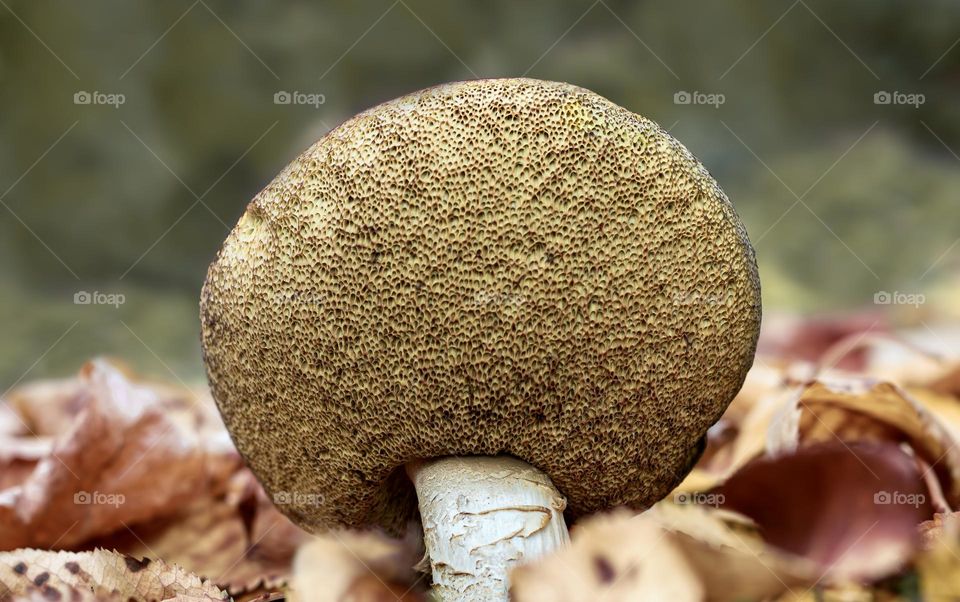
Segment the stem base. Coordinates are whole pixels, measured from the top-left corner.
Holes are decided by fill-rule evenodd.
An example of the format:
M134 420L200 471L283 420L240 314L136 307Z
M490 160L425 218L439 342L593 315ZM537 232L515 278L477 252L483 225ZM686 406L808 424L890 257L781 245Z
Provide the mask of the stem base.
M555 488L547 475L523 461L507 456L446 457L407 466L407 470L416 488L424 533L424 541L432 571L435 597L443 601L479 601L500 602L508 600L508 573L515 565L537 558L567 544L570 538L562 515L567 501Z

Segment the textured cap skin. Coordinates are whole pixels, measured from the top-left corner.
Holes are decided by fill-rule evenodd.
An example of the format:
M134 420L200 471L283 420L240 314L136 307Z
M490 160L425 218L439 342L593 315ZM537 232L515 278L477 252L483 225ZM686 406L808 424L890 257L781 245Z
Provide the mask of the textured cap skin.
M569 518L618 505L642 508L664 496L683 478L698 455L701 439L736 394L753 359L760 321L760 288L753 250L732 206L702 164L657 125L589 91L569 84L523 79L462 81L427 89L375 107L337 127L290 164L250 204L209 269L201 300L202 342L211 388L237 447L283 511L305 528L379 525L396 532L417 514L415 493L402 468L409 460L453 455L513 455L545 471L568 500Z

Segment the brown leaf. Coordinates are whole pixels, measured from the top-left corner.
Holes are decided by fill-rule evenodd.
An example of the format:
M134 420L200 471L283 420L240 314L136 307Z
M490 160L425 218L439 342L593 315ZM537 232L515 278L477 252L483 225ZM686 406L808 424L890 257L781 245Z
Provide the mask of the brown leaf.
M219 488L240 462L223 429L212 422L205 410L197 410L181 392L179 397L164 396L158 388L131 382L122 372L103 360L86 364L76 384L51 384L51 398L44 401L36 386L14 396L26 408L28 399L44 408L59 408L61 418L71 416L71 421L50 418L46 423L41 420L42 412L27 411L22 417L26 423L54 436L52 448L31 464L21 465L20 483L5 478L0 496L0 545L4 549L28 546L69 548L131 524L174 513L199 494Z
M769 547L756 534L754 525L742 516L714 508L692 505L683 506L662 502L638 516L624 510L585 519L574 526L571 546L547 557L519 567L511 574L511 593L518 602L553 600L558 602L588 600L699 600L726 601L767 599L793 589L801 591L814 583L817 573L813 564Z
M425 600L423 589L420 584L424 577L413 570L418 554L414 546L408 542L392 539L378 533L341 531L328 533L310 541L297 552L294 565L293 588L299 602L332 602L346 600L357 602L393 602L400 600L407 602L417 602Z
M10 393L7 406L16 413L16 419L22 428L18 434L28 434L38 437L54 437L67 432L73 424L77 415L89 404L90 390L82 378L70 378L66 379L44 380L24 384Z
M25 549L0 554L0 586L11 595L30 597L38 595L47 600L136 600L151 601L174 600L223 600L227 598L224 592L175 566L159 561L141 560L105 550L74 553Z
M816 381L799 388L774 390L755 404L740 421L736 435L725 444L722 462L718 453L705 465L698 465L678 488L677 492L704 491L721 484L749 461L763 455L789 452L799 447L827 441L885 441L905 444L932 469L927 475L931 501L946 499L952 508L960 502L960 453L955 433L960 433L960 424L951 424L951 420L960 419L960 411L952 401L945 401L926 391L920 392L918 397L893 384L860 377L823 376L824 381ZM923 401L937 403L929 407Z
M756 600L766 599L785 591L802 591L814 583L820 574L815 564L771 547L762 540L754 523L741 515L708 506L689 504L684 506L661 502L647 512L663 529L669 532L704 585L708 599L716 601Z
M567 602L602 599L608 602L635 601L701 601L705 595L704 586L676 541L653 520L642 515L634 516L625 510L605 515L596 515L582 520L573 529L571 546L532 563L518 566L511 574L511 599L517 602L540 602L544 600Z
M764 540L792 554L812 560L820 565L826 581L850 579L874 579L886 576L901 568L919 547L915 525L933 515L929 499L917 462L893 443L833 442L801 447L793 453L757 459L744 467L713 492L722 505L750 517L757 523Z
M910 397L916 400L939 420L950 433L954 440L960 440L960 399L954 396L936 392L929 389L912 387L906 389Z
M952 332L948 329L932 330L926 327L922 330L883 337L870 337L861 344L869 351L869 361L864 372L869 375L896 383L905 387L921 387L940 394L960 397L960 360L955 351L960 340L956 331Z
M924 523L920 527L924 542L924 550L916 561L917 569L921 579L921 591L924 600L960 600L960 513L937 514L934 520Z
M233 596L263 588L274 589L284 586L289 579L292 559L298 546L308 540L309 535L294 525L270 503L248 469L243 469L232 478L229 489L223 495L202 497L184 508L176 515L159 520L137 525L95 542L98 546L118 548L127 554L161 559L182 566L224 588Z
M805 388L792 406L785 408L778 421L771 425L770 451L788 450L796 446L826 441L884 441L906 444L932 468L952 505L960 504L960 450L949 429L932 413L900 387L889 383L874 383L861 379L849 379L842 382L828 383L816 382Z

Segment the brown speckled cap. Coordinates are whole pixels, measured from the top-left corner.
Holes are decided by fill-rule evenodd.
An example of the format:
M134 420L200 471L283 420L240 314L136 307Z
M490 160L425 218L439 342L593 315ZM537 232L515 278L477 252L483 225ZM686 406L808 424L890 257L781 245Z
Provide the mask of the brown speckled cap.
M753 251L732 206L703 165L656 124L578 86L527 79L464 81L431 88L379 105L347 121L304 152L252 201L209 269L201 300L203 352L213 392L236 445L283 511L305 528L380 525L396 531L417 514L416 496L402 468L409 460L455 455L513 455L545 471L568 500L570 517L619 505L643 508L669 492L689 470L705 433L738 391L753 357L760 324L760 289Z

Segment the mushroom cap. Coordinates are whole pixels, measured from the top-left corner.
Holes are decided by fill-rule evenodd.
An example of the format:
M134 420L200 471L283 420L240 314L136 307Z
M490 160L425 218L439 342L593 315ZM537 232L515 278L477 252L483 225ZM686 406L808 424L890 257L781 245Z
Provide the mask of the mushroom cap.
M689 471L701 451L703 437L737 393L752 362L760 324L760 287L753 249L729 201L705 168L679 143L657 125L585 89L568 84L526 79L462 81L427 89L369 109L334 129L286 167L249 205L208 271L201 302L203 355L213 393L239 451L287 516L308 529L378 525L397 532L417 513L416 496L403 468L408 461L454 455L513 455L545 471L568 500L569 518L614 506L646 507L667 494Z

